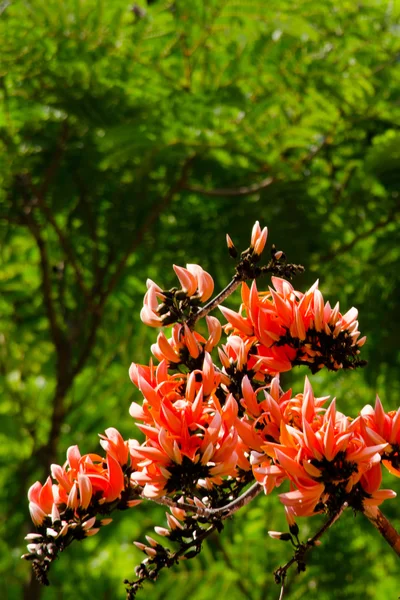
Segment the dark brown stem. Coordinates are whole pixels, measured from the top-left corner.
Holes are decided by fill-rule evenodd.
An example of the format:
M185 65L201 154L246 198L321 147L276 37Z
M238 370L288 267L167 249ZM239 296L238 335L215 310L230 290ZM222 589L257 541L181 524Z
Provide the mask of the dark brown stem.
M257 496L263 491L263 487L258 483L256 482L242 494L240 496L223 507L214 509L209 509L209 515L217 517L226 518L231 516L240 509L248 504Z
M86 362L90 356L93 347L95 343L96 339L97 332L101 322L103 311L98 310L91 315L91 321L88 335L83 346L82 350L78 356L78 360L73 368L72 375L74 377L78 375L86 364Z
M42 291L45 308L49 322L50 328L50 334L55 347L58 353L66 340L65 335L58 322L52 294L51 279L50 274L51 270L46 245L41 233L38 225L33 218L32 214L28 214L24 219L36 242L39 251L41 276Z
M65 148L69 133L69 125L66 119L62 124L59 139L57 140L56 147L52 155L52 159L43 175L43 181L41 185L37 190L37 194L40 198L44 198L58 170L65 152Z
M40 196L38 198L38 205L48 221L53 228L59 240L61 246L74 271L76 278L78 284L88 305L93 309L92 303L92 299L84 281L83 274L77 262L73 251L68 241L53 215L50 209L45 202L44 197Z
M65 121L62 126L60 135L52 160L44 173L43 182L39 187L34 186L30 178L24 177L23 182L24 186L30 190L34 197L32 200L32 206L37 205L55 232L62 248L75 273L77 282L83 294L88 305L92 306L92 299L88 290L85 284L83 274L77 262L72 248L69 243L67 238L59 226L52 212L46 203L45 198L51 184L59 168L64 155L66 143L68 138L69 130L67 121Z
M400 557L400 535L389 521L383 514L377 506L364 507L363 513L371 523L379 532L385 540L392 548L396 554Z
M65 414L65 406L64 401L66 393L72 382L69 371L71 354L68 340L58 321L53 299L50 273L51 271L46 244L41 234L40 228L34 219L32 214L29 210L24 216L23 221L28 227L32 234L39 250L43 300L49 323L50 335L56 351L57 359L56 367L57 377L57 385L52 403L51 430L47 444L38 449L35 455L37 461L42 467L44 471L48 471L50 464L54 461L61 427ZM33 575L24 589L24 599L39 599L41 594L41 587Z

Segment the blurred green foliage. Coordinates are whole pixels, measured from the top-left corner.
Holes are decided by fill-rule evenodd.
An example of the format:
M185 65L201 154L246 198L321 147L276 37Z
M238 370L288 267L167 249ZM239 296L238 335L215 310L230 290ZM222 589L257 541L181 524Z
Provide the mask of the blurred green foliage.
M113 425L127 437L137 436L127 411L135 392L126 374L131 361L147 363L155 331L146 330L138 318L147 276L168 287L174 280L171 263L199 262L213 274L218 289L226 284L233 270L223 239L227 230L239 248L247 247L251 227L256 219L270 227L270 239L294 261L303 263L308 270L294 284L302 290L319 277L322 293L347 310L353 304L359 308L361 331L369 337L362 354L370 363L362 372L333 374L322 372L311 379L317 393L337 395L340 408L354 415L379 392L386 408L397 408L400 389L399 364L400 68L400 1L237 0L143 1L131 5L123 0L6 0L0 4L0 216L1 227L0 316L0 519L0 596L11 600L40 598L40 591L30 582L29 565L19 560L30 527L25 492L38 477L43 481L51 462L63 462L67 446L78 442L83 452L96 451L96 434ZM267 537L267 531L286 526L276 497L259 499L228 523L221 537L210 541L196 560L184 563L142 592L142 597L203 600L228 594L232 600L277 598L279 591L273 582L272 570L291 557L290 547ZM361 517L346 513L325 538L322 547L313 551L306 574L290 578L286 598L387 599L399 595L395 558ZM99 535L71 548L53 568L53 586L41 592L43 600L78 598L124 599L123 580L142 557L131 544L165 519L157 507L145 506L115 517L115 523ZM282 381L300 391L305 370L299 369ZM318 526L318 518L300 523L304 539ZM400 523L395 501L384 506L387 516ZM388 479L387 486L400 491L398 483Z

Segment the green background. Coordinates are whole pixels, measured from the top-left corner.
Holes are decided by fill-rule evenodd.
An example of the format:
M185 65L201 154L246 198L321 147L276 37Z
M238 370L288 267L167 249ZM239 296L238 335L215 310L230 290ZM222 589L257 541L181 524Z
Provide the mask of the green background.
M126 438L138 435L128 414L129 403L138 396L126 373L131 361L147 363L156 332L145 327L138 318L148 276L167 288L175 283L172 264L199 263L213 275L218 290L229 281L234 266L224 246L227 231L239 249L246 249L254 220L270 227L269 241L307 269L294 285L304 291L318 276L325 299L340 300L343 311L358 306L361 332L369 337L361 355L370 362L364 370L337 374L322 372L311 378L316 394L337 396L339 409L354 416L379 393L387 410L399 407L399 374L400 60L400 1L212 0L128 2L122 0L4 1L0 6L0 484L0 597L9 599L123 599L123 583L143 556L132 544L166 521L162 510L149 504L115 516L115 522L98 535L70 548L51 569L52 587L40 591L30 580L30 566L18 558L25 550L23 537L32 527L27 510L26 490L38 477L43 482L51 462L63 463L67 446L78 442L82 452L98 451L97 435L109 426L117 427ZM259 498L226 524L223 534L210 540L199 557L163 574L155 585L149 583L137 598L206 600L229 595L231 600L275 600L280 595L271 571L291 557L290 546L267 537L267 531L285 528L282 508L274 496ZM306 574L290 574L285 599L396 599L400 589L397 558L361 516L347 513L311 553ZM284 376L282 385L301 392L305 368ZM319 517L300 520L301 537L306 540L322 521ZM385 514L400 527L396 499L383 505ZM387 477L384 484L400 492L399 480Z

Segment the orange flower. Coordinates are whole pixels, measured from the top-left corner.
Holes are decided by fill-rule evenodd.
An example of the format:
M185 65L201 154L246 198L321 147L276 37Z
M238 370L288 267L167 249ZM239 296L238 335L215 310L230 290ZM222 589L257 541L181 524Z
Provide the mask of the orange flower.
M308 378L305 379L304 394L298 394L292 398L290 390L283 392L280 387L279 376L274 377L269 385L255 391L246 375L242 381L242 399L240 403L245 410L244 416L236 422L239 434L250 450L261 451L262 446L267 440L279 442L281 431L282 423L301 429L303 416L310 422L323 410L322 406L329 397L315 398ZM257 396L262 389L264 397L260 402Z
M381 454L386 451L387 443L367 444L361 432L357 421L352 423L348 417L336 411L335 400L326 410L321 407L327 398L315 399L310 384L306 381L304 393L293 398L286 397L283 401L264 392L266 399L259 405L253 403L248 392L245 405L253 414L259 412L260 408L266 411L258 416L253 431L254 436L274 437L275 441L266 441L260 445L264 455L259 450L251 455L254 475L268 493L286 477L291 481L291 491L280 495L280 500L298 516L306 516L325 509L335 511L345 501L358 510L364 505L380 504L384 499L395 497L391 490L379 490ZM237 431L242 435L240 426ZM275 437L279 430L279 439Z
M258 369L266 373L274 373L286 371L298 364L308 364L312 370L316 371L324 366L332 370L336 370L344 366L350 368L360 363L357 358L360 347L365 343L366 337L359 339L359 335L356 309L352 308L344 315L340 315L338 303L332 310L328 301L325 305L321 292L318 289L318 281L304 294L295 290L289 282L276 277L271 277L275 289L269 288L268 292L258 292L255 280L250 288L243 282L242 287L242 305L238 313L224 307L219 307L228 322L224 330L251 342L256 347L252 351L253 360L257 360Z
M71 508L77 516L84 514L92 504L99 504L110 503L118 499L125 488L125 477L121 466L128 463L128 445L117 430L113 428L108 428L101 442L107 450L106 459L96 454L89 454L82 456L77 445L69 447L67 451L67 460L63 466L52 464L51 469L52 478L58 483L53 484L51 477L48 477L44 486L40 482L36 482L28 491L29 506L33 522L38 526L42 525L46 517L59 518L60 511Z
M189 376L183 373L169 374L166 360L162 361L156 370L155 375L148 370L144 369L139 365L132 364L130 370L132 380L144 396L143 405L132 402L129 412L132 417L149 425L156 423L162 426L162 413L165 409L166 402L174 403L182 399L183 394L192 402L201 387L205 398L214 393L220 382L221 376L214 367L210 354L205 351L202 369L194 369Z
M360 481L361 485L368 495L363 501L363 506L377 506L387 499L390 499L396 497L396 493L394 491L385 489L379 489L382 481L382 472L380 464L377 463L363 475Z
M144 297L143 307L140 313L140 317L143 323L152 327L162 327L162 320L158 313L159 300L165 300L165 296L162 292L161 288L151 280L149 278L146 283L147 291Z
M234 425L237 413L237 403L230 395L222 408L214 393L218 385L219 379L214 369L210 356L206 351L202 370L194 370L187 379L181 375L177 377L164 373L165 379L154 382L154 387L138 374L138 384L144 396L143 407L131 406L131 415L143 422L137 426L146 434L146 440L141 446L135 445L130 447L130 452L137 462L138 468L131 476L132 482L144 486L143 494L152 497L181 490L189 492L196 486L210 487L221 482L223 476L234 475L238 458L236 450L238 439Z
M262 230L258 221L256 221L254 225L252 230L250 248L256 256L260 256L265 246L267 240L268 232L268 228L264 227Z
M185 268L173 265L174 270L181 284L183 291L190 297L197 295L202 302L206 302L212 295L214 287L214 283L212 277L197 264L187 264Z
M375 410L369 404L363 408L361 412L360 423L360 430L366 440L369 444L383 443L387 442L387 445L382 455L382 462L389 472L397 477L400 477L400 408L396 411L385 412L378 395L376 399Z
M46 517L51 514L54 502L53 487L52 482L50 477L48 477L45 484L43 485L38 481L30 487L28 491L29 509L32 520L36 526L41 525Z
M180 363L186 363L192 359L197 359L206 352L211 352L213 348L217 345L221 337L222 327L219 321L214 317L207 316L206 319L209 335L207 340L197 332L190 330L186 323L184 325L176 324L172 327L172 334L171 338L167 339L164 333L160 332L157 338L157 343L151 346L151 350L154 356L160 361L167 361L168 366L173 368Z
M125 488L124 475L118 457L126 464L128 449L118 431L110 427L106 432L108 437L103 436L112 453L107 453L106 459L96 454L81 455L77 446L70 447L67 452L67 460L63 467L53 464L51 468L52 476L58 483L60 499L67 498L67 505L75 510L81 507L86 509L95 495L100 503L111 502L120 497L121 493Z
M106 436L100 434L100 444L106 452L116 460L121 466L125 466L127 464L129 455L128 442L124 441L119 431L112 427L105 430Z
M218 349L220 360L223 366L223 372L231 377L236 372L250 372L254 373L254 380L261 382L266 382L270 376L278 372L286 371L292 369L291 359L295 357L296 351L286 347L275 347L266 349L265 347L255 344L253 338L243 339L236 335L230 335L227 340L227 343Z

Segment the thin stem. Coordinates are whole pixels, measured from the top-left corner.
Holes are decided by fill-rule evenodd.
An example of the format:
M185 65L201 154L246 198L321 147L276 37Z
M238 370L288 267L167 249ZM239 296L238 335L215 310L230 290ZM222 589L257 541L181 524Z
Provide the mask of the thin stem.
M389 521L376 506L369 506L364 508L363 513L366 517L377 530L398 556L400 556L400 535Z
M125 581L129 586L127 589L127 599L132 600L146 579L156 579L161 569L165 567L170 567L177 562L181 558L191 558L200 552L202 542L215 531L219 533L222 529L222 521L247 504L262 491L263 487L256 482L245 492L235 500L222 507L215 509L211 509L199 507L186 503L177 503L166 497L153 500L160 504L171 506L197 513L198 516L211 520L211 524L203 531L199 530L191 531L187 530L180 543L180 548L172 554L162 556L161 553L157 560L147 559L140 566L136 572L139 577L136 581L132 582ZM149 572L147 562L150 561L155 568ZM247 591L244 587L240 587L247 597L248 597ZM183 539L191 536L190 541L186 542ZM195 549L186 556L186 552Z
M326 531L332 527L341 516L344 511L348 506L348 502L345 502L336 513L333 514L313 537L307 541L306 546L310 547L314 546L316 541L318 541Z
M149 572L148 568L148 564L149 559L147 559L137 568L136 572L139 576L136 581L130 582L126 579L125 583L129 586L126 588L127 594L127 600L133 600L136 596L136 594L146 580L150 579L157 580L160 570L166 567L169 568L178 563L180 559L189 558L184 556L186 552L194 548L195 548L194 554L198 554L200 552L202 542L212 534L213 532L218 530L218 526L215 524L211 524L208 528L199 534L196 539L192 539L188 542L182 543L179 549L175 552L168 555L164 555L163 560L152 563L155 568ZM140 569L139 574L138 569Z

